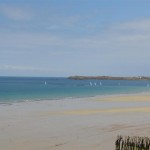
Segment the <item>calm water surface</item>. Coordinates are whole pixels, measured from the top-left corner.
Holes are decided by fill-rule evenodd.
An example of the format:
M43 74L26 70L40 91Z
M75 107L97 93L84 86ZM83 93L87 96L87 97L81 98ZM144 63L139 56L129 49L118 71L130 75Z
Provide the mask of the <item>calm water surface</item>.
M146 92L150 92L150 81L139 81L117 80L73 80L65 78L58 78L36 77L0 77L0 102L10 102L34 100L52 100L59 99L61 100L67 98L75 98L90 97L100 95L105 95L122 94Z

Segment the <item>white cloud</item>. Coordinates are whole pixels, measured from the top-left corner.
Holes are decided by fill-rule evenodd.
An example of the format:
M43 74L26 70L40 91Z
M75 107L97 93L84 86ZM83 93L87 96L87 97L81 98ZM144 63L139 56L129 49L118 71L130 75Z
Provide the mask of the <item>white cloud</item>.
M12 32L12 33L1 32L0 37L0 45L1 49L8 48L27 48L25 49L32 48L36 48L38 49L44 46L48 46L50 50L53 47L61 49L63 51L70 50L71 48L75 48L81 51L82 50L89 50L110 51L122 51L126 49L127 50L129 51L140 50L143 46L147 51L150 47L150 20L146 19L147 20L132 21L118 24L113 26L99 34L93 36L89 36L87 37L83 35L80 37L69 38L71 37L64 35L59 35L55 36L47 33L30 33L26 32L26 33L22 32L20 33L16 32L16 33ZM55 28L57 27L53 26L50 28ZM136 30L136 33L131 31ZM141 30L145 30L142 33Z
M1 65L0 68L0 70L9 70L22 71L40 71L49 72L54 71L56 70L52 70L45 68L40 68L28 66L24 66L12 65Z
M3 48L35 48L45 46L49 46L62 45L62 39L61 41L60 37L48 35L49 34L44 34L28 33L10 33L2 32L0 35L0 47Z
M74 16L70 16L56 15L54 13L52 17L51 15L48 19L46 24L47 24L50 29L52 27L57 28L61 28L59 27L64 28L68 28L66 29L74 27L80 22L83 21L83 17L85 20L86 16L78 16L80 15Z
M47 29L52 30L59 29L61 27L57 25L50 25L52 26L48 26Z
M30 19L32 15L31 16L31 12L30 14L29 11L22 8L12 6L8 5L0 5L0 13L1 13L8 18L14 20L26 20Z
M149 50L150 46L150 19L144 19L140 20L134 20L122 23L119 23L115 25L113 25L106 29L102 32L97 34L97 35L90 37L85 37L75 40L76 44L74 45L76 45L87 48L103 49L111 51L121 51L125 49L131 52L136 50L141 50L141 47L145 48L145 50Z
M150 19L143 19L139 20L135 20L123 23L122 23L117 26L114 27L117 29L124 30L128 30L132 31L130 30L135 31L145 31L149 30L150 32Z
M144 19L146 20L141 19L143 20L135 20L128 22L122 23L112 27L109 31L111 33L109 37L111 38L112 42L118 42L118 44L124 46L124 45L129 46L135 46L137 49L138 47L141 48L142 46L145 47L150 48L150 42L149 44L150 38L150 19Z
M63 19L63 23L67 26L73 26L77 24L79 22L81 22L79 21L83 18L80 16L73 16ZM85 17L85 16L84 15L84 17Z
M52 75L51 73L59 75L61 73L70 72L74 75L78 70L79 74L93 70L94 74L96 70L99 74L99 67L102 72L107 74L111 72L116 72L121 73L123 70L125 74L131 73L131 74L143 72L142 69L144 67L148 70L149 59L150 51L149 52L150 46L150 27L148 27L149 22L147 18L147 20L132 21L118 24L113 26L106 30L96 35L92 36L88 36L83 35L76 37L72 38L67 35L55 35L47 33L11 32L1 31L0 38L0 60L1 64L11 64L7 65L0 66L0 72L15 72L19 73L28 72L32 74L42 72L41 75L45 73ZM21 66L20 64L21 60L23 65L26 64L26 66ZM13 61L17 65L11 65ZM10 55L9 59L8 60L7 55ZM141 25L145 23L145 27ZM136 30L136 33L131 31ZM139 24L139 30L137 27ZM46 66L48 68L43 68ZM36 65L37 67L33 66Z

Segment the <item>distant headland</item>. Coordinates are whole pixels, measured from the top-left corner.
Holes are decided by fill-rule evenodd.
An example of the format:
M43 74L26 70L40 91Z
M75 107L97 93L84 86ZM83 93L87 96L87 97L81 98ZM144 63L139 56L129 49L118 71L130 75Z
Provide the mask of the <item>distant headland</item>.
M69 77L68 78L68 79L79 80L88 80L92 79L99 80L150 80L150 77L141 76L133 77L122 77L108 76L71 76Z

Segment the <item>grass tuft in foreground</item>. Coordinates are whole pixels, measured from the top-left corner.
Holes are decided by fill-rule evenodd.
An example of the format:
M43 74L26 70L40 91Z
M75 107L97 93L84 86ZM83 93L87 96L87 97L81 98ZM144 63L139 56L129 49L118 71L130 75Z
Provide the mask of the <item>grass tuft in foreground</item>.
M116 142L115 141L116 149L117 150L150 150L150 138L148 137L141 137L135 136L131 137L127 136L123 137L124 136L118 136Z

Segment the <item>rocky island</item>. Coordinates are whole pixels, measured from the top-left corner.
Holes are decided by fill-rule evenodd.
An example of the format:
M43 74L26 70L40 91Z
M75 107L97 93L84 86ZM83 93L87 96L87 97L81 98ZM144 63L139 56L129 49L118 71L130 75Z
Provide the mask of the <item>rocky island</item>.
M88 80L92 79L99 80L150 80L150 77L141 76L133 77L121 77L107 76L71 76L67 78L70 78L68 79L79 80Z

